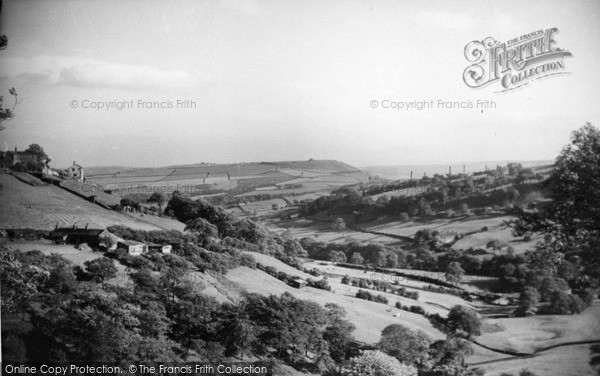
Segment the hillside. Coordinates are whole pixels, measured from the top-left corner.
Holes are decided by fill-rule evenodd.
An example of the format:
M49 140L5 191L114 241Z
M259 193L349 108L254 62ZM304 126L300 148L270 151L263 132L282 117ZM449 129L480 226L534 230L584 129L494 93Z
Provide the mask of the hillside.
M0 191L0 228L4 229L17 228L29 228L43 230L53 230L57 224L60 227L68 227L76 223L80 226L89 225L90 228L103 228L113 225L121 225L140 230L159 230L163 228L171 228L175 221L165 218L155 218L161 220L160 225L148 223L141 218L135 218L113 211L104 209L97 205L87 201L61 188L52 185L40 186L32 186L20 181L13 176L5 174L0 174L0 183L3 187Z
M289 189L299 190L303 193L313 192L333 187L367 181L368 175L356 168L341 162L330 160L311 160L305 161L264 162L228 164L196 164L153 168L91 167L86 169L87 180L114 191L116 195L139 194L149 194L155 191L170 193L176 190L185 192L192 196L220 192L228 192L239 194L251 192L270 193L276 192L280 194Z
M450 166L454 174L463 172L463 165L467 174L485 170L486 169L495 169L498 165L503 166L512 162L520 163L526 168L548 165L554 164L554 161L548 160L542 160L540 161L495 161L473 162L441 164L421 165L396 165L374 166L367 166L360 168L371 175L380 177L385 179L396 180L400 180L409 179L411 171L413 172L413 178L421 178L425 173L428 177L437 174L446 175L449 171Z

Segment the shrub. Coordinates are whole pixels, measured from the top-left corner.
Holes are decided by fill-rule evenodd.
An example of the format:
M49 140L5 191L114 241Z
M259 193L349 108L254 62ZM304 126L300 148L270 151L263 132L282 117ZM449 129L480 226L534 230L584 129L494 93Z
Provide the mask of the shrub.
M456 333L465 335L466 337L477 336L481 334L481 322L476 312L466 306L456 305L450 311L447 319L448 327Z
M344 375L360 375L383 376L417 376L417 369L411 366L405 365L395 358L377 350L368 350L370 351L365 351L358 357L350 359L350 370L344 369L341 373Z

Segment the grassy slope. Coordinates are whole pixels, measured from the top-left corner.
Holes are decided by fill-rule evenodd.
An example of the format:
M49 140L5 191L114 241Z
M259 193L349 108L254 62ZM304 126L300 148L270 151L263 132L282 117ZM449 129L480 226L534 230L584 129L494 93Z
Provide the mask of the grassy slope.
M534 352L542 348L570 341L595 340L600 340L600 305L597 301L596 304L578 315L549 315L518 318L487 320L490 324L495 324L504 330L484 334L478 339L481 343L494 348L530 353Z
M492 352L474 345L475 353L467 359L469 364L495 360L499 361L473 366L482 369L490 376L497 376L504 372L516 374L522 369L527 368L539 376L547 376L562 375L568 376L595 375L594 371L589 365L590 353L589 344L575 345L555 348L545 351L539 351L547 347L563 343L591 340L600 340L600 302L596 301L594 305L579 315L565 316L540 316L521 318L486 320L486 328L494 325L495 329L482 334L477 340L481 343L494 348L525 353L539 352L536 356L525 358L517 358Z
M255 270L244 267L239 267L229 272L225 278L235 283L247 292L263 294L274 294L279 295L288 292L301 299L312 300L324 306L327 303L335 303L347 309L347 319L353 323L357 328L354 335L357 340L369 343L379 342L381 330L392 323L400 323L412 328L420 329L437 339L442 339L443 335L430 324L423 316L393 309L400 317L394 317L391 306L373 302L364 301L345 295L312 288L295 289L259 270Z
M518 375L521 370L527 369L533 372L538 376L592 376L597 375L589 364L590 356L589 345L578 345L553 349L532 358L516 359L482 365L477 367L484 370L486 376L499 376L503 373Z
M89 228L103 228L114 225L121 225L141 230L155 230L168 229L183 230L184 224L169 218L161 218L153 216L127 215L104 209L58 187L51 185L34 187L24 183L9 175L0 174L0 184L4 187L0 191L0 228L31 228L43 230L52 230L58 222L59 227L67 227L77 223L80 227L89 224Z
M75 222L80 226L87 224L92 228L104 228L108 226L120 224L131 228L145 230L158 230L162 228L147 222L112 211L104 209L58 187L50 185L46 186L34 187L24 183L9 175L0 174L0 183L3 187L0 194L0 228L30 228L46 230L54 229L57 223L61 226L72 226Z

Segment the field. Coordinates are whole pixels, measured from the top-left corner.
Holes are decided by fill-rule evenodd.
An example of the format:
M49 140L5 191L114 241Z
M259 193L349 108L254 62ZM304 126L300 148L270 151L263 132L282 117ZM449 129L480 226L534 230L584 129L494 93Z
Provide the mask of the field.
M162 167L158 168L125 168L121 167L107 168L88 168L87 177L89 181L110 189L117 195L123 196L128 194L160 192L171 193L176 190L181 191L193 196L220 191L233 191L237 193L256 194L267 193L288 194L313 192L327 188L366 181L368 176L359 170L341 162L324 160L311 161L271 162L228 164L208 164Z
M337 303L347 310L347 319L357 326L354 335L357 340L371 345L379 341L381 330L390 324L400 323L414 329L422 330L435 340L444 339L444 334L438 330L423 316L397 309L393 305L398 301L405 305L419 305L429 313L437 313L445 317L449 308L457 304L469 306L477 310L490 307L480 302L470 303L456 296L423 290L425 283L404 278L399 280L399 285L405 287L410 291L419 291L419 300L413 300L390 293L375 292L389 299L388 305L354 298L359 288L341 284L341 275L373 279L373 272L366 273L360 270L338 267L327 263L311 262L303 265L308 268L316 268L328 276L332 292L311 288L296 289L257 269L241 267L231 270L224 276L191 272L186 276L203 294L214 297L218 302L238 302L244 292L279 295L288 292L300 299L310 300L320 304ZM474 354L466 359L471 368L485 369L487 375L498 376L503 372L518 373L521 369L528 368L535 371L538 376L565 375L593 375L592 370L588 364L590 343L578 344L579 341L600 341L600 302L577 316L537 316L525 318L495 319L484 318L482 334L475 341L495 350L532 354L516 357L474 345ZM26 251L36 249L47 255L57 253L81 267L85 262L103 256L98 252L77 249L69 245L57 245L47 241L29 242L7 242L9 247ZM267 255L250 252L256 261L291 275L306 279L315 278ZM123 265L116 263L120 274L107 282L117 284L131 284L128 272ZM392 276L375 273L375 279L392 280ZM550 347L563 344L567 346L555 348Z
M20 181L10 175L0 173L0 183L3 187L0 191L0 228L6 229L15 228L30 228L44 230L53 230L56 226L67 227L77 224L81 226L89 225L90 228L103 228L118 224L139 230L160 230L162 227L149 223L140 218L130 217L101 207L75 195L61 188L51 185L34 187Z
M279 295L287 291L298 298L314 301L322 305L329 303L335 303L345 308L347 312L346 318L354 324L357 328L354 334L356 340L367 343L379 342L381 330L388 325L395 323L401 323L409 327L422 330L435 339L443 339L443 334L433 327L423 316L395 309L390 306L379 303L361 300L336 292L335 293L308 287L301 289L295 289L259 270L245 267L240 267L230 271L225 277L235 283L246 291L253 293Z
M7 247L25 252L34 250L38 250L46 255L50 255L54 253L58 254L70 261L75 265L83 266L86 261L90 261L103 256L103 253L86 250L80 250L70 245L61 245L45 240L39 241L18 241L5 243Z
M594 306L589 308L581 314L573 316L539 316L524 318L486 320L488 324L494 325L497 329L489 333L485 333L476 340L481 343L492 348L530 354L530 356L516 357L497 353L475 346L475 354L466 360L474 367L484 369L487 375L497 376L504 372L517 374L520 370L526 368L532 370L539 376L568 375L566 376L594 375L595 373L589 365L590 349L590 343L577 343L582 341L587 342L595 341L600 343L600 305L597 301ZM550 348L561 344L566 346Z

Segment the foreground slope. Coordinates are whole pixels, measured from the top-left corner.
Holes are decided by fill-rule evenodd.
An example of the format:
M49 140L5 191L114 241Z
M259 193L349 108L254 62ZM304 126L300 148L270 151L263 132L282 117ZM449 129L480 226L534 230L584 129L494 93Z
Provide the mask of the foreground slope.
M0 191L0 228L4 229L19 228L29 228L43 230L53 230L55 226L64 227L71 226L76 223L81 226L88 224L90 228L103 228L113 225L121 225L140 230L160 230L161 227L101 207L53 185L41 186L32 186L20 181L13 176L5 174L0 174L0 183L3 187Z

